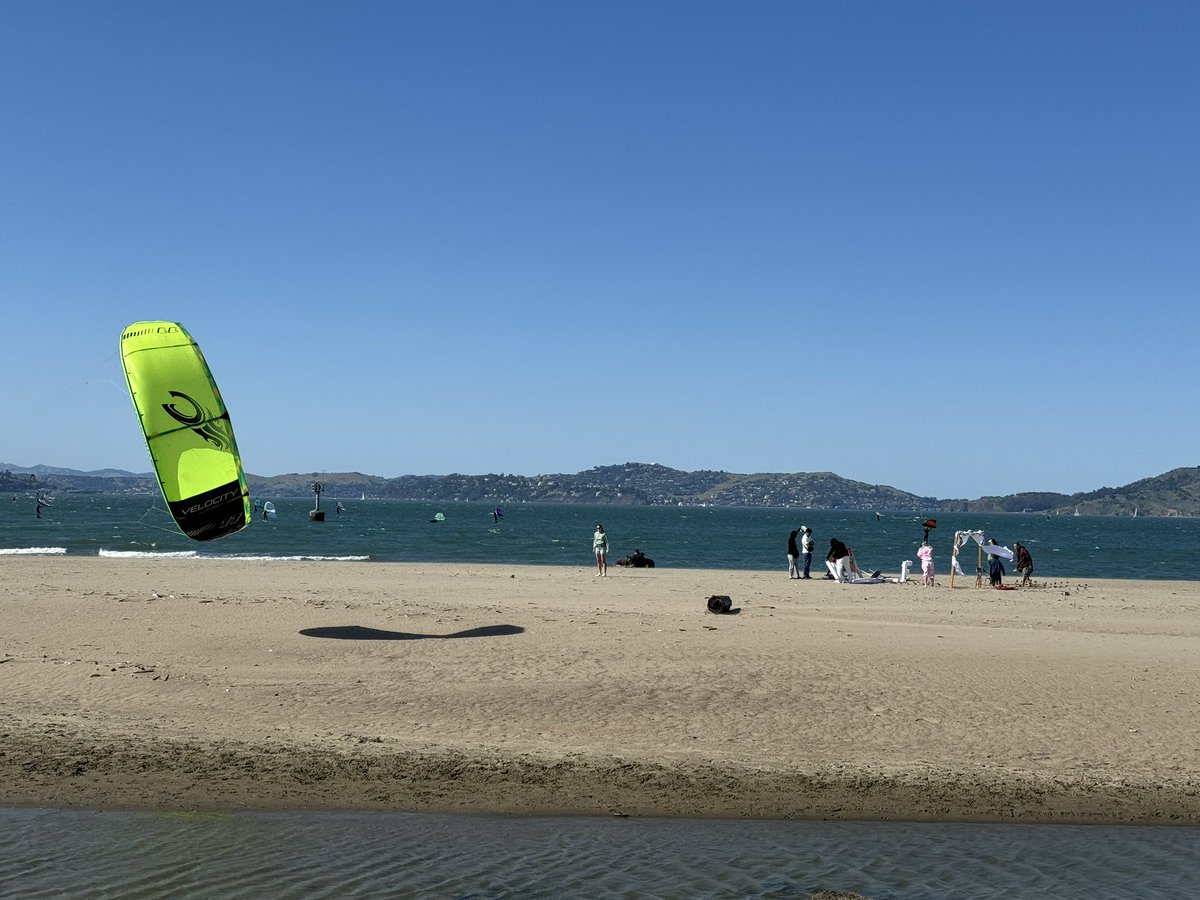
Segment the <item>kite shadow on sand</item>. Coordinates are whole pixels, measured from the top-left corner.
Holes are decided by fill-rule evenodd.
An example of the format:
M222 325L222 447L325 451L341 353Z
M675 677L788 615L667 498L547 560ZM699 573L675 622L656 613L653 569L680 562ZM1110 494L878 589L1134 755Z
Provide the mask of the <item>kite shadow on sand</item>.
M356 625L351 625L309 628L300 630L300 634L307 637L346 640L394 641L409 640L477 638L508 636L524 633L524 627L506 624L500 624L469 629L448 634L422 634L391 631Z

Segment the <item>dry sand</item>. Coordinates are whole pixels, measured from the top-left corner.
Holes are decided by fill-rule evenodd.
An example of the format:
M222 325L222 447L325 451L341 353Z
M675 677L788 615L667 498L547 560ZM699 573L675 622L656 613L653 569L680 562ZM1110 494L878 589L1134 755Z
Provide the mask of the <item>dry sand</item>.
M785 573L611 569L606 579L583 567L52 557L0 557L0 804L167 809L300 808L745 817L1077 822L1200 823L1200 584L1193 582L1071 581L1002 593L959 578L955 588L790 581ZM705 602L711 594L730 594L738 614L710 615Z

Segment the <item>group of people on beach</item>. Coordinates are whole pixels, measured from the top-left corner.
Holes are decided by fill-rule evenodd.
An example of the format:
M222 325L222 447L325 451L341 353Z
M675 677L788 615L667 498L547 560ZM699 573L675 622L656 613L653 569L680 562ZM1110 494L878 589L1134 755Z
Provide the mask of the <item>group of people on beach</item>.
M790 579L811 579L811 564L814 544L812 528L802 525L798 529L791 531L788 538L787 553ZM829 580L848 581L860 575L851 549L837 538L830 538L830 551L826 554L826 565L829 571L824 577Z
M813 547L812 529L803 526L790 532L787 551L789 568L789 578L796 579L811 579L810 571Z
M859 569L852 549L836 537L831 537L826 562L829 572L824 578L844 583L867 577ZM813 544L812 529L802 526L789 534L787 548L789 579L809 578ZM923 582L926 586L935 586L936 572L933 557L933 549L928 539L930 523L926 523L926 535L916 554L921 563ZM1022 576L1022 587L1032 584L1033 562L1029 550L1020 543L1014 543L1012 552L1016 573ZM1002 587L1005 571L1001 553L988 553L989 580L993 587ZM985 552L991 546L998 546L992 538L984 547ZM905 565L900 581L906 580L908 562Z
M609 548L609 541L603 525L598 523L594 532L592 547L597 565L596 577L607 576L607 559ZM656 564L654 559L648 557L640 548L636 548L632 553L616 561L617 566L639 569L644 568L654 568Z
M809 579L814 544L812 529L803 525L788 534L787 551L789 579ZM829 571L825 578L843 583L865 577L858 567L851 549L837 537L831 537L826 562ZM592 548L597 566L596 577L607 576L608 537L602 524L597 523L593 538ZM931 526L927 521L925 538L916 552L921 564L924 584L932 587L935 583L936 574L933 559L933 549L928 540L928 531ZM1017 574L1023 575L1022 586L1031 584L1033 565L1031 554L1021 543L1014 543L1013 555ZM993 586L1001 586L1005 571L1000 554L989 553L989 578ZM993 538L989 545L997 546ZM901 580L907 571L907 562ZM873 573L877 581L879 573Z
M1031 555L1026 547L1019 543L1014 543L1012 552L1016 573L1022 576L1022 586L1026 586L1032 583L1033 564ZM1006 573L1001 554L988 552L988 570L989 584L995 588L1004 588L1003 579ZM991 546L997 546L995 539L990 539L988 543L982 546L986 553Z

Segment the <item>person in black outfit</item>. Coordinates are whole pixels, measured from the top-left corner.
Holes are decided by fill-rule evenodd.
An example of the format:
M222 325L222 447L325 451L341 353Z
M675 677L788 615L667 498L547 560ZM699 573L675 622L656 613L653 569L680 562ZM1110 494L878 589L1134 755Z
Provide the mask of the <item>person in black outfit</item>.
M1016 573L1022 575L1022 586L1030 585L1033 568L1033 564L1031 556L1027 548L1019 543L1014 543L1015 563L1015 569Z
M846 559L849 555L849 551L844 543L835 538L830 538L830 549L827 555L826 560L832 578L840 582L845 580L845 574Z
M788 536L787 551L789 579L797 579L801 577L799 566L800 551L797 542L798 530L792 530Z

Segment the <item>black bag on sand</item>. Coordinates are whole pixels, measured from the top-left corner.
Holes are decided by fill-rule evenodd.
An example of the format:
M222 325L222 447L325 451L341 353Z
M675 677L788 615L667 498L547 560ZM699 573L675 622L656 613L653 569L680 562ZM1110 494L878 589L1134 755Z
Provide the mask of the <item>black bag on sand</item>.
M731 609L732 601L730 597L726 595L713 595L708 598L707 607L710 612L717 613L727 613Z

